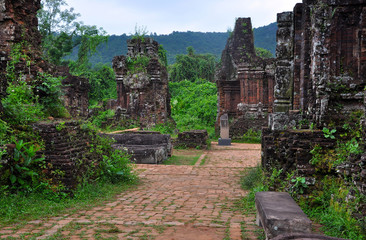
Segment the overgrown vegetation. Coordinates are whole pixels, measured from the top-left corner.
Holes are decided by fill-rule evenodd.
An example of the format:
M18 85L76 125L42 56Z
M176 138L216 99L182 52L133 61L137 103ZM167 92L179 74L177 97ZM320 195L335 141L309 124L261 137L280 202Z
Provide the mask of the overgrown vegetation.
M58 214L69 206L79 207L101 198L100 194L105 194L109 196L119 189L115 184L126 185L135 182L136 177L132 172L132 166L126 153L112 149L111 142L96 135L89 123L84 124L83 130L89 133L88 152L84 158L77 159L76 169L83 169L77 177L78 189L74 191L65 188L60 179L66 174L62 171L54 168L39 151L45 148L44 142L33 129L31 124L38 121L47 121L56 118L69 118L70 116L62 101L63 94L61 86L62 78L57 78L40 72L37 76L31 76L32 56L32 49L25 40L13 45L7 68L7 94L2 100L3 111L0 117L0 223L7 224L32 218L43 217L50 214ZM100 42L104 41L100 31L95 27L87 27L79 23L72 24L76 16L71 10L60 11L65 4L63 0L42 1L51 4L50 12L40 11L44 18L40 27L44 38L44 50L50 60L57 65L66 63L60 59L68 53L69 46L64 47L58 44L69 44L68 39L76 42L80 47L78 60L71 63L70 67L75 74L91 77L91 99L96 101L106 98L114 97L116 92L114 74L110 67L100 66L91 71L89 67L88 58ZM63 20L66 25L71 24L78 29L80 34L76 37L66 31L52 29L58 24L62 25ZM65 128L65 122L60 121L55 130L62 132ZM92 163L84 166L86 159L92 159ZM60 14L61 18L55 17L47 14Z
M234 139L233 142L242 143L255 143L260 144L261 142L261 130L255 131L252 129L248 129L246 133L240 138Z
M2 195L0 199L0 225L7 225L25 222L32 220L55 216L59 216L62 214L73 214L80 210L89 209L102 203L107 200L111 199L119 193L134 186L129 183L110 184L103 182L96 182L98 183L80 186L74 193L73 198L53 198L42 193L35 192L31 194L27 194L20 192L16 194Z
M214 125L215 125L217 108L217 89L215 84L203 79L198 79L194 82L186 80L178 82L170 82L169 87L171 94L171 98L172 116L177 125L177 129L181 131L205 129L207 130L210 138L214 138L215 134Z
M180 54L176 56L176 63L169 67L169 71L171 80L175 82L179 81L188 80L193 81L200 78L205 79L212 82L214 81L215 70L217 62L215 56L211 54L196 54L193 47L187 47L187 54Z
M321 231L328 236L351 239L366 239L365 225L366 219L359 213L364 205L366 199L364 195L360 194L358 190L353 184L354 179L349 176L340 177L339 173L337 173L337 167L348 162L350 157L359 157L363 151L361 147L363 145L361 133L364 131L361 126L360 120L364 114L359 111L354 111L349 117L341 128L332 128L332 124L322 130L325 138L335 142L334 147L325 149L319 146L315 146L311 152L313 156L309 163L314 165L316 172L315 176L301 176L296 171L284 173L282 169L272 169L272 172L262 172L260 168L255 168L245 173L241 182L244 189L252 189L249 195L242 200L242 207L250 211L254 205L254 196L255 192L268 190L287 191L296 200L303 210L313 221L318 222L322 225Z
M244 171L241 181L242 188L246 190L250 190L249 194L238 203L241 209L246 213L255 214L255 192L266 191L276 189L276 191L288 191L299 204L305 213L313 220L323 225L321 229L326 235L336 237L351 239L366 239L366 235L361 221L357 221L353 216L356 210L356 206L361 202L366 200L356 194L355 198L350 197L349 192L355 190L347 186L339 177L325 176L318 184L317 190L308 195L304 195L304 189L309 188L304 177L294 177L293 173L288 173L286 180L280 180L279 176L283 171L274 169L272 173L264 174L260 166Z

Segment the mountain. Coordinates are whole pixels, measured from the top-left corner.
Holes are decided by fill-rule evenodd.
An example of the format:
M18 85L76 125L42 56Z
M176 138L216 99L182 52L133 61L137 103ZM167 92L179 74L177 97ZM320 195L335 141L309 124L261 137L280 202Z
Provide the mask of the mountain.
M220 32L194 32L190 31L186 32L178 32L174 31L173 33L166 35L161 35L153 34L149 36L155 40L164 47L167 52L168 63L171 64L175 62L175 56L178 54L186 54L186 48L192 46L195 50L197 54L211 53L211 54L215 55L218 60L221 58L221 53L225 46L229 35L228 31L224 33ZM92 56L90 60L93 65L100 63L106 63L111 64L113 57L120 55L126 55L127 51L127 44L126 42L131 36L124 34L119 36L114 35L110 36L108 42L99 46L96 54ZM271 51L273 55L275 55L277 23L271 23L269 25L253 29L254 33L254 42L256 47L260 47ZM75 59L77 55L75 50L69 58Z
M255 28L253 29L254 33L254 44L256 47L260 47L269 50L275 57L276 45L276 40L277 24L276 22L270 24L266 26Z

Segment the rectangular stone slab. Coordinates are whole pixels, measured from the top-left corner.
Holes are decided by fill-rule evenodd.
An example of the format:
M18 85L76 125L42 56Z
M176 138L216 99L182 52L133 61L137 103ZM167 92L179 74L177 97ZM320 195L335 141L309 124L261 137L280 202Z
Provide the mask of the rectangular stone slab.
M260 192L256 193L255 197L255 201L257 212L257 224L263 227L266 234L267 239L270 239L282 234L289 233L310 233L312 223L305 214L288 193L284 192L274 192L268 191L266 192Z

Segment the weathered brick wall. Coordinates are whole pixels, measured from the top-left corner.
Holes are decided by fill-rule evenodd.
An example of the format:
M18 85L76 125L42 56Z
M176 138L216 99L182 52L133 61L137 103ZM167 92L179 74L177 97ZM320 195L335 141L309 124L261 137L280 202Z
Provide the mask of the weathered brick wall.
M235 139L236 138L240 138L250 129L254 130L252 131L257 131L262 130L263 126L267 126L268 124L268 118L267 113L265 113L261 116L253 117L244 115L237 118L233 120L233 121L230 125L229 133L230 137L231 138Z
M38 132L45 145L45 150L38 154L44 154L46 162L52 165L49 165L48 173L51 174L51 171L59 170L63 172L65 175L55 175L56 179L61 181L68 189L74 189L81 180L82 176L86 173L88 169L93 167L93 165L97 165L98 158L94 159L88 158L90 148L89 146L91 142L90 136L90 132L82 129L80 123L74 121L62 123L58 122L50 122L38 123L33 126L34 130Z
M202 149L207 149L207 145L208 135L207 130L194 130L190 131L187 131L179 133L178 134L178 138L173 142L174 146L179 147L197 148Z
M280 178L285 181L288 173L295 172L295 177L301 176L305 178L310 190L320 186L320 181L326 175L332 175L341 179L350 187L354 187L358 190L360 194L366 196L366 154L349 155L347 161L336 167L332 167L330 170L328 166L311 165L310 161L313 157L310 152L315 146L319 146L323 149L333 149L336 145L336 139L332 140L324 137L323 131L319 130L300 130L272 131L265 127L262 132L262 165L268 172L272 172L274 169L283 170ZM359 207L359 214L366 217L366 203L361 203ZM337 139L340 136L342 129L337 129ZM356 192L350 191L351 196Z
M273 168L282 169L284 173L297 170L300 175L311 175L315 172L315 168L309 162L312 157L310 151L317 145L324 148L331 148L335 146L336 142L337 141L325 138L322 130L298 130L276 131L272 131L267 128L263 128L262 133L262 166L267 170L272 170Z
M7 65L10 60L11 49L14 44L22 43L23 47L22 54L27 56L30 61L30 66L25 59L20 59L20 62L15 65L14 71L17 76L21 76L26 81L32 82L42 73L48 73L54 76L61 76L66 78L63 81L65 93L64 100L66 107L70 112L73 117L82 116L87 116L88 99L89 85L88 80L83 78L72 76L67 68L57 67L44 60L43 54L40 47L42 38L38 30L38 24L37 11L41 8L40 0L0 0L0 90L0 114L3 110L1 100L6 94L6 90L9 79L6 78L6 73Z
M314 179L322 177L309 162L312 157L310 152L316 144L326 149L335 147L335 141L326 139L322 131L318 130L289 130L303 121L311 123L320 129L329 125L337 129L337 134L341 133L344 122L349 120L351 115L357 113L365 113L364 88L366 84L365 64L366 45L364 40L366 35L366 8L365 1L355 0L306 0L296 5L293 12L286 12L278 15L279 25L277 36L276 65L274 114L270 115L269 128L262 131L262 165L267 169L275 168L284 170L283 174L296 170L298 174L309 179ZM365 194L365 155L350 156L346 162L337 168L331 169L331 174L343 179L349 184L358 188L361 193ZM340 139L340 135L336 138Z
M22 1L14 0L1 0L0 3L0 113L2 110L1 100L6 94L6 89L8 84L6 76L6 70L7 64L10 59L11 46L15 43L19 43L24 40L27 41L34 50L31 54L33 59L40 59L40 52L36 50L41 42L41 38L37 28L38 24L38 20L36 14L40 7L40 0L26 0ZM16 68L17 72L27 72L31 75L36 75L39 69L32 65L28 67L24 64L22 65L17 65Z
M58 76L65 77L62 81L64 96L63 101L66 108L72 117L81 117L83 118L88 117L89 109L88 110L89 104L89 95L90 87L89 80L85 78L71 75L67 67L58 67Z

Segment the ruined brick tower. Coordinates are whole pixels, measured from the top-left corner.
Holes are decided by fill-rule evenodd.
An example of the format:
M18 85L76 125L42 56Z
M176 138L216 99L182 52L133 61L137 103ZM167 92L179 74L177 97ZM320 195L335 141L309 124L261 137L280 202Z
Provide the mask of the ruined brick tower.
M86 117L88 114L88 102L89 84L88 79L72 76L69 72L67 68L54 66L45 60L40 47L42 38L38 30L38 26L37 11L41 8L40 0L0 0L0 115L3 111L1 101L6 95L6 90L9 83L7 77L7 65L11 58L11 50L14 45L22 43L23 47L22 52L28 59L28 64L25 59L21 59L15 66L15 72L25 81L33 81L38 78L43 73L47 73L57 77L64 77L62 82L64 93L63 100L64 104L72 117Z
M234 30L228 40L225 48L222 53L222 64L216 75L216 80L218 91L218 111L217 120L225 113L228 113L230 119L234 119L230 125L230 136L242 136L248 129L252 128L258 130L267 124L267 114L272 111L274 75L273 59L263 59L256 56L251 22L251 18L238 18L236 22Z
M262 131L262 165L265 169L282 168L285 174L296 170L297 174L312 179L318 174L323 175L323 171L318 169L318 165L311 164L312 155L310 151L316 147L327 149L334 149L337 141L348 141L345 126L361 124L358 119L351 116L361 116L365 114L366 58L366 0L305 0L294 7L294 11L277 14L278 23L276 57L276 63L273 114L270 115L269 126ZM333 164L332 169L327 165L328 171L357 188L360 193L366 195L365 176L359 173L365 172L366 161L365 146L362 146L363 153L349 157L340 165ZM338 134L332 142L322 131L323 127L335 129Z
M118 112L126 115L139 122L142 127L150 127L160 123L165 123L171 120L170 115L170 100L168 86L168 76L166 67L159 62L159 44L151 38L135 38L128 41L128 51L127 56L116 56L113 60L113 68L116 74L117 92L118 97L115 108Z
M286 12L278 14L278 23L276 59L275 90L274 113L271 118L271 126L273 130L292 125L294 114L301 112L306 119L321 126L331 123L336 124L353 112L363 109L363 101L366 71L366 44L365 40L366 30L366 14L365 1L355 0L345 0L341 1L321 0L314 1L304 0L303 3L296 4L293 12Z

